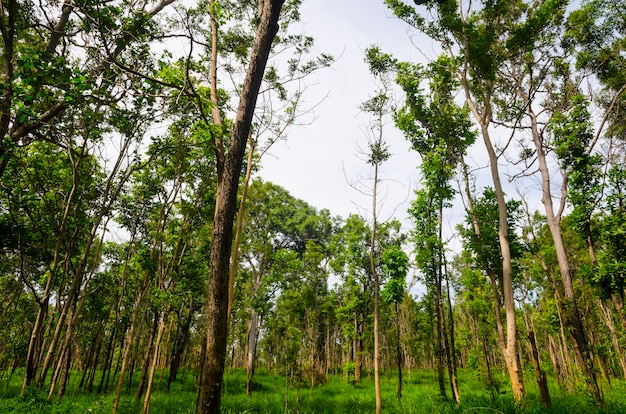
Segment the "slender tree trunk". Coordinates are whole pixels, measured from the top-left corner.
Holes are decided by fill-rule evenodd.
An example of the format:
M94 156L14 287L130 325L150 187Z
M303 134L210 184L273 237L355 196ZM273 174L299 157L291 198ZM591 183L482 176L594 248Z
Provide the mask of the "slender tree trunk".
M98 365L97 363L102 349L103 340L102 336L98 336L97 346L91 370L88 377L87 391L90 395L93 391L93 386Z
M559 387L562 388L565 381L564 374L562 368L563 364L557 348L555 344L552 336L549 336L548 343L549 349L554 371L554 374L557 380Z
M398 373L397 398L400 402L402 398L402 385L403 379L402 374L403 356L402 351L400 333L401 335L399 316L399 305L396 301L395 306L395 311L396 333L396 358Z
M436 370L440 396L445 400L447 397L444 374L445 371L444 366L444 355L445 351L444 348L443 325L444 322L443 317L443 310L442 299L441 282L438 270L435 276L435 321L436 337L435 346ZM433 263L435 270L437 264Z
M169 375L168 379L167 390L169 391L171 383L176 380L178 372L182 359L183 354L186 348L188 342L191 323L194 314L199 308L194 302L193 296L189 301L188 312L183 321L180 325L178 334L174 344L170 361Z
M86 357L85 362L85 368L81 377L78 387L79 389L84 390L85 384L87 382L90 375L93 370L92 367L95 365L97 358L95 355L97 349L101 343L100 336L100 332L99 330L96 336L96 340L91 341Z
M381 160L376 150L373 150L374 166L374 170L372 198L372 226L369 257L370 261L370 269L374 283L374 363L375 398L376 404L376 414L382 414L382 397L380 379L380 343L379 332L380 280L376 265L375 255L376 253L377 229L377 210L378 206L377 202L378 180L379 180L378 173ZM377 142L380 144L382 140L382 126L379 131L380 135Z
M132 319L130 327L126 333L126 337L120 370L118 382L113 403L112 414L116 413L118 409L124 382L125 375L129 362L135 330L137 326L140 312L142 308L142 303L145 295L150 285L150 278L147 274L146 276L135 303L135 307L133 311Z
M489 163L497 201L499 218L498 231L499 242L502 258L503 292L506 317L506 335L505 358L515 401L519 402L525 399L525 390L523 381L522 372L517 354L517 336L515 306L512 279L513 273L508 231L507 207L499 174L498 158L493 147L488 128L488 123L491 118L491 112L487 110L483 117L479 117L481 126L482 137L489 156ZM490 97L485 104L486 109L490 109Z
M246 393L249 397L252 394L253 380L255 369L255 363L258 334L259 324L259 316L257 311L253 308L248 328L246 347L246 356L245 361L247 377L246 388Z
M528 334L529 343L531 348L531 358L535 375L535 378L538 386L543 407L548 409L551 405L551 400L548 386L546 373L542 370L533 325L529 319L526 311L524 308L524 318L526 327Z
M223 173L218 179L220 184L217 190L210 260L210 276L208 294L207 314L206 357L203 369L199 412L206 414L220 413L222 386L228 330L228 296L229 266L237 193L241 167L257 98L274 37L278 31L278 21L284 0L259 0L259 22L248 69L240 97L240 101L234 123L230 148L225 159Z
M155 372L159 357L160 351L160 346L162 338L166 323L166 317L165 312L161 312L161 314L158 323L158 332L156 338L155 344L153 347L153 353L149 369L149 373L148 375L144 401L143 405L142 414L148 414L149 412L151 395L153 387Z
M449 316L449 343L450 345L447 356L448 357L449 373L453 398L457 404L461 403L458 385L458 381L456 357L455 335L454 326L454 315L452 307L448 273L445 257L444 258L444 270L447 294L446 297Z
M488 339L486 335L482 335L482 339L481 342L483 354L485 361L485 365L487 380L492 396L495 394L499 394L499 388L498 384L494 381L493 376L491 369L490 357L488 350Z
M529 108L527 112L531 119L531 129L536 151L539 168L542 180L542 199L545 209L547 223L551 233L558 263L565 296L563 305L566 326L574 342L574 352L577 360L583 372L588 388L596 400L603 404L603 396L597 382L593 361L585 333L573 286L569 262L561 231L560 217L565 199L567 180L563 181L561 193L563 195L559 212L555 214L551 190L551 180L543 143L542 136L538 129L536 116Z
M506 315L506 342L505 357L515 400L518 401L525 399L525 392L521 368L518 363L517 350L517 336L515 306L513 291L512 278L513 274L509 241L507 210L504 194L500 181L498 169L498 161L492 146L486 126L482 132L489 156L490 160L490 164L498 206L499 220L498 233L502 258L504 304Z
M564 367L565 377L568 384L568 388L571 392L573 390L574 374L575 365L571 359L570 351L566 333L565 332L565 324L563 320L562 303L558 291L555 291L555 297L557 305L557 312L559 319L559 340L560 353L564 362L563 367Z
M355 316L355 337L353 341L353 360L355 365L354 370L354 381L357 385L361 382L362 376L362 367L363 363L362 358L362 346L361 348L362 340L362 325L359 321L359 317L358 312Z

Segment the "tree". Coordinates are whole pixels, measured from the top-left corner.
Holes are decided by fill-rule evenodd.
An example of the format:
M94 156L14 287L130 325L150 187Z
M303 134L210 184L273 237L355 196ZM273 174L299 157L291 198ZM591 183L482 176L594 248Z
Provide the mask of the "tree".
M399 305L404 299L406 288L406 279L408 271L408 256L399 247L391 247L383 252L382 258L383 266L383 272L385 273L387 281L381 293L384 302L394 305L396 333L396 359L398 371L398 377L397 396L398 400L402 400L402 368L403 360L401 347L399 311Z
M273 40L278 30L278 21L284 0L260 0L259 5L259 17L258 30L250 57L250 63L240 96L240 101L235 120L229 150L225 157L223 172L218 179L219 186L217 191L210 260L211 266L208 295L207 316L206 360L203 367L200 406L200 413L220 413L220 407L228 328L227 303L224 299L228 297L229 262L237 193L241 167L257 97Z
M342 332L350 347L349 351L351 368L346 374L354 373L354 382L360 383L361 379L363 363L363 339L366 322L373 309L373 280L370 275L369 246L371 239L369 227L363 218L353 214L347 218L337 233L334 242L335 248L332 266L335 273L341 278L342 282L337 289L340 302L337 312L338 322L343 323Z
M1 178L15 149L46 137L54 137L59 129L73 121L68 113L87 103L98 105L105 102L114 103L127 94L127 76L147 75L145 63L151 63L149 48L145 45L154 39L155 31L154 18L167 6L176 0L163 0L151 5L143 3L140 8L119 7L115 4L83 3L79 5L66 1L59 5L38 4L11 0L1 9L0 30L2 37L2 91L0 122L0 176ZM72 56L90 56L82 62ZM57 15L56 21L49 20L50 16ZM135 81L134 85L144 84Z
M241 246L242 267L250 277L249 281L239 283L237 287L247 293L251 303L246 303L250 313L246 343L245 360L247 375L247 394L251 396L256 359L257 343L261 327L261 321L270 309L272 294L282 282L280 275L281 270L277 268L285 262L275 260L279 251L290 251L295 253L298 260L302 260L308 242L323 236L314 227L313 222L317 212L303 201L294 199L282 188L273 184L255 180L250 187L248 202L249 212L244 218L244 240Z
M370 114L373 118L371 125L371 136L368 143L367 163L373 168L371 196L371 213L372 217L369 253L370 270L374 284L374 363L374 372L376 403L376 413L380 414L382 410L382 399L380 381L380 346L379 331L380 309L380 292L381 282L378 269L379 265L377 256L379 200L379 184L380 178L379 171L382 164L387 161L391 156L383 131L385 117L390 113L393 103L389 91L389 79L384 72L377 73L371 70L375 74L379 76L382 85L380 91L361 105L361 110Z
M438 42L450 57L460 62L454 73L465 96L465 102L478 125L489 160L489 166L497 201L499 216L498 235L502 257L503 293L506 318L506 335L505 358L516 402L525 399L522 371L516 349L517 339L515 304L513 293L513 272L508 230L506 202L498 164L503 152L498 152L492 135L492 130L499 90L499 68L522 55L535 34L542 30L546 14L543 9L534 6L532 10L540 10L539 18L528 18L526 4L518 1L483 1L479 7L461 3L457 9L457 2L443 1L437 8L437 22L428 22L411 8L396 0L387 0L388 4L397 16L408 22ZM506 142L501 148L506 148Z
M451 75L455 64L452 60L442 56L425 70L421 66L398 61L372 47L368 52L372 68L383 73L397 72L396 81L406 93L405 105L395 112L396 124L411 142L413 147L422 157L421 169L424 187L417 192L417 198L410 210L415 221L414 240L416 244L417 262L423 273L429 288L434 288L436 293L437 347L440 392L445 396L443 374L444 350L447 356L451 385L455 401L459 401L455 362L450 353L454 354L454 337L453 322L449 323L450 337L444 334L445 329L442 284L447 278L442 230L443 226L443 208L448 207L454 195L450 182L466 150L475 141L475 134L471 128L467 109L459 107L454 101L452 92L458 85ZM423 78L428 79L432 98L428 99L422 89ZM449 315L452 319L450 295L448 291Z

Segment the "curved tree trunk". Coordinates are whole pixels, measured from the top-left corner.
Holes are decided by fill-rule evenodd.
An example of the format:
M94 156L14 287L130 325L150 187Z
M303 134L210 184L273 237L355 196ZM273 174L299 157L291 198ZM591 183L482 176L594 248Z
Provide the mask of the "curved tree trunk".
M531 108L527 107L527 113L531 120L531 131L542 181L542 203L544 204L547 223L552 237L559 267L565 297L563 299L564 321L568 331L574 342L574 352L577 361L584 374L589 390L596 400L602 403L603 399L602 393L598 385L593 361L584 329L583 323L573 286L569 262L561 230L560 220L564 205L567 185L567 179L563 181L561 192L563 196L559 212L555 214L551 189L551 178L544 148L542 136L539 130L537 118Z

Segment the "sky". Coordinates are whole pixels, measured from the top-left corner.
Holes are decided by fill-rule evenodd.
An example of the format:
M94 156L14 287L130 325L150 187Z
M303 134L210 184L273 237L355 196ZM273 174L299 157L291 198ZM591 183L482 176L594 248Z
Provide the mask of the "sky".
M372 182L362 179L370 174L367 164L360 155L359 148L367 148L366 128L370 117L358 109L360 105L376 92L378 86L364 60L366 48L375 45L400 60L425 63L437 55L435 44L424 36L409 28L407 24L393 16L382 0L304 0L301 10L303 29L306 34L315 38L315 53L329 53L338 59L330 68L321 70L306 80L310 86L307 96L311 104L320 103L314 109L314 119L310 124L291 128L286 141L275 144L262 160L262 168L258 176L283 187L295 197L304 200L317 209L328 209L331 213L345 218L353 212L371 219L371 198L354 189L351 183L360 183L371 188ZM393 217L402 221L405 232L412 228L407 211L419 185L419 157L391 120L383 129L393 157L382 166L380 177L383 181L382 202L379 208L379 218L384 221ZM467 163L473 166L477 187L492 186L485 149L480 136L466 158ZM464 220L464 206L458 201L444 213L444 232L449 236L456 232L455 227ZM531 210L540 209L540 183L532 176L522 182ZM510 183L507 161L501 158L500 173L508 198L519 198L515 185ZM508 139L509 132L502 134L495 130L492 138L505 135L501 140ZM425 18L430 13L425 6L417 6ZM400 105L402 97L398 92L397 99Z
M371 217L371 198L354 189L354 184L372 188L371 172L363 158L361 149L367 147L367 127L370 117L358 109L361 104L376 93L378 86L376 80L369 72L364 59L365 49L374 45L402 60L417 61L423 57L413 44L405 23L394 17L381 0L305 0L300 11L305 34L315 37L315 52L332 54L337 60L330 68L320 70L308 79L307 101L315 106L311 124L291 127L287 141L276 143L264 157L259 176L285 188L295 197L304 200L317 209L327 209L334 215L345 217L352 213L360 214L367 218ZM381 192L380 219L385 220L394 217L406 222L408 207L419 179L418 169L419 159L417 153L410 151L409 143L390 121L383 130L392 155L391 159L383 164L380 174L383 187Z

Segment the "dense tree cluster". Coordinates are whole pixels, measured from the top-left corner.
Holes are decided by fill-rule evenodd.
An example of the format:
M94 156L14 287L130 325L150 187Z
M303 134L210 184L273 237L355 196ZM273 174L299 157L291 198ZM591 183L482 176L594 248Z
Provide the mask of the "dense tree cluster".
M625 30L622 0L588 0L572 5L566 0L415 1L384 0L395 15L437 43L441 54L425 64L400 61L377 46L366 50L366 63L384 87L361 107L374 118L366 159L373 172L371 216L336 217L292 196L283 188L253 176L264 154L308 110L303 106L301 79L334 61L329 55L311 56L313 39L288 30L299 18L300 0L221 1L82 1L47 2L5 0L0 9L0 291L0 381L21 376L23 393L33 386L45 391L49 400L64 397L71 376L83 393L114 393L114 413L123 393L132 393L148 413L153 390L184 381L198 384L197 412L220 412L224 369L245 369L248 395L255 393L255 370L260 367L284 375L288 387L317 387L334 374L358 384L365 373L398 372L398 399L402 398L403 371L435 369L441 396L462 402L457 370L473 369L494 395L507 386L520 403L526 398L527 372L533 372L544 406L550 406L548 375L569 391L584 383L591 398L603 405L602 383L626 376L626 311L624 307L626 264ZM410 211L413 229L405 234L398 220L381 221L378 215L379 165L391 161L382 125L389 116L419 156L420 181ZM489 184L479 186L476 166L467 161L476 147L488 155ZM465 219L448 235L445 210L462 205ZM394 82L405 101L397 108L390 102ZM377 382L377 412L383 406ZM502 384L498 372L507 372L507 384Z

